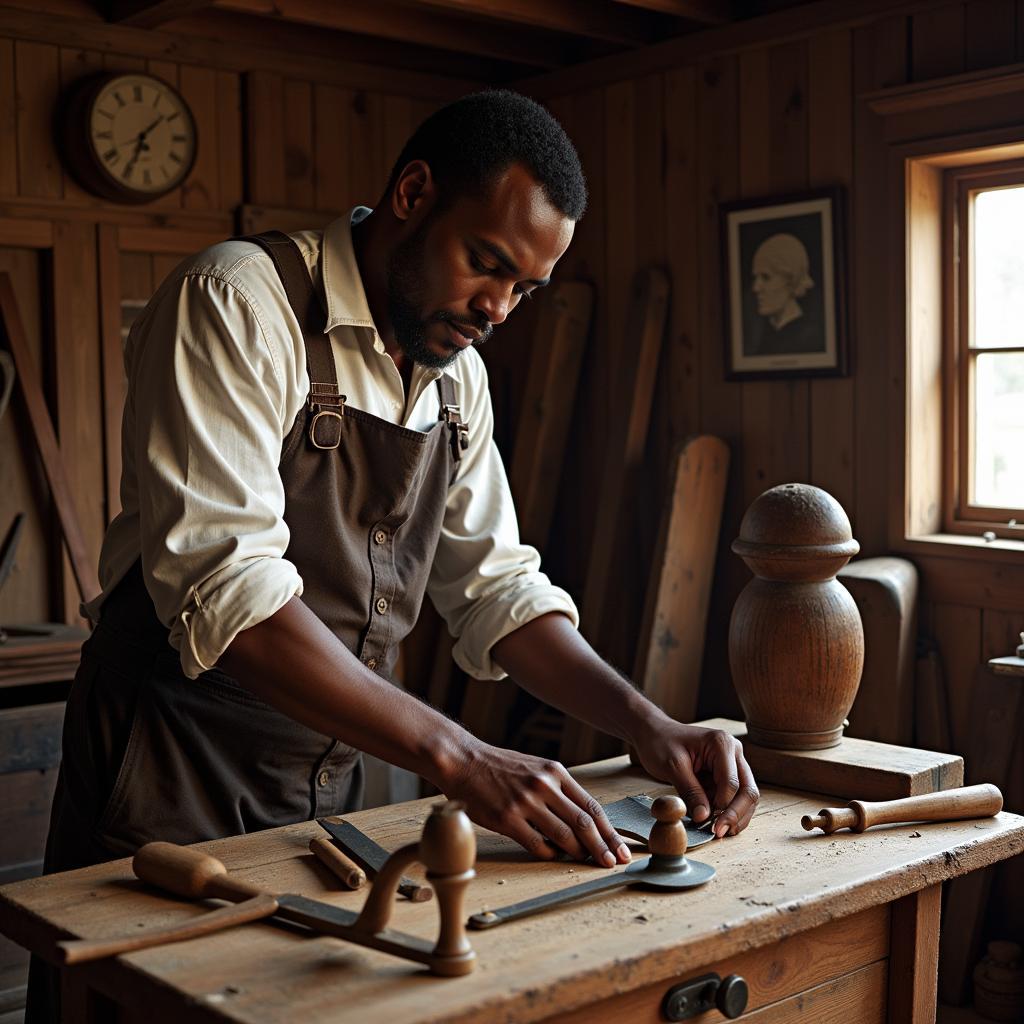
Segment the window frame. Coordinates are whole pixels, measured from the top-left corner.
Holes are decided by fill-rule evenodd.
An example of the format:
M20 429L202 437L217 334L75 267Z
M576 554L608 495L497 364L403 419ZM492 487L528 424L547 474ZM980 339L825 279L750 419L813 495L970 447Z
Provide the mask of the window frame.
M1011 524L1024 522L1024 510L986 506L971 502L973 431L973 394L975 365L979 354L990 351L1024 351L1024 347L987 349L971 345L973 238L973 202L975 194L986 189L1011 186L1024 186L1024 159L1009 159L1001 161L950 167L944 171L943 271L945 299L943 312L945 347L943 364L944 420L942 463L943 481L943 528L951 534L976 536L983 531L1002 538L1020 538L1020 526Z

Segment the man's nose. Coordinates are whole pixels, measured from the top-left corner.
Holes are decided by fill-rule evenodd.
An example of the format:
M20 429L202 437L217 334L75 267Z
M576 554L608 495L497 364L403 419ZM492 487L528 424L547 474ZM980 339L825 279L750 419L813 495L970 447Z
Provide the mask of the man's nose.
M473 305L474 310L483 314L492 325L501 324L506 318L513 305L511 288L496 288L481 292L477 297Z

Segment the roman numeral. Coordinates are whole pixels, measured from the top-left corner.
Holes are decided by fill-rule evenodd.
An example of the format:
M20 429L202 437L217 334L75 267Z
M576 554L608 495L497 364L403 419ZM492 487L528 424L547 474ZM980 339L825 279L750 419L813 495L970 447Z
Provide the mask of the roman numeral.
M179 164L183 163L180 155L175 152L171 152L169 155L169 158Z
M107 118L112 120L114 115L113 114L102 109L97 108L97 112Z
M103 159L108 162L112 162L116 161L117 155L117 148L111 148L103 154Z
M112 131L105 131L101 132L97 132L96 135L97 138L112 139Z
M138 103L142 101L142 90L140 85L133 85L133 93L134 101Z
M114 92L114 97L118 103L119 107L122 108L126 106L126 104L124 100L118 92Z
M183 134L176 134L172 136L172 141L177 142L184 142L187 140L187 136Z
M165 119L169 122L174 120L179 117L180 111L176 111L170 115Z

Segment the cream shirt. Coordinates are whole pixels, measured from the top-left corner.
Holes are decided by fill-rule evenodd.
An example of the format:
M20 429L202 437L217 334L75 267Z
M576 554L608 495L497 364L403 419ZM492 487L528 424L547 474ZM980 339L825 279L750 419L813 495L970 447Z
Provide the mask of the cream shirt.
M121 512L107 530L99 563L103 594L82 609L94 622L100 617L102 601L140 556L147 590L190 679L213 666L238 633L269 617L304 588L297 568L285 558L290 532L283 518L285 495L278 468L282 444L308 394L303 336L270 258L252 245L229 240L186 260L168 277L130 330L125 355L128 389L122 431ZM485 367L477 351L469 349L448 369L471 436L447 499L442 531L426 591L456 639L454 660L474 677L498 679L506 674L490 658L491 647L504 636L542 613L562 612L579 624L573 600L539 571L538 551L520 542L515 511L501 459L492 440L493 418ZM439 398L435 382L441 371L415 366L407 403L402 379L373 324L352 247L351 226L370 212L358 207L320 232L294 234L324 303L340 388L350 405L407 428L427 432L437 421Z

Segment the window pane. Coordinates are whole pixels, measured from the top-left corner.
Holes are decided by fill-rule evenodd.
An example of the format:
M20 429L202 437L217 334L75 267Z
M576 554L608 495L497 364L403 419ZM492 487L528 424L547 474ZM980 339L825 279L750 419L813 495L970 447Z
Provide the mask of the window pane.
M1020 243L1024 233L1024 186L986 190L976 194L974 205L974 328L972 345L987 348L1024 345L1024 246Z
M974 405L975 411L974 493L973 504L1018 510L1024 509L1024 353L987 353L977 355L976 364Z

